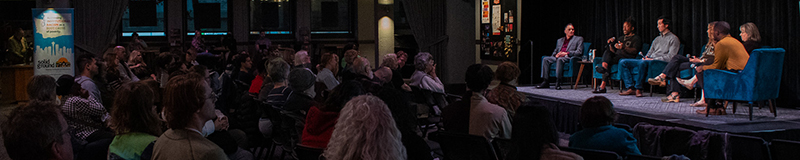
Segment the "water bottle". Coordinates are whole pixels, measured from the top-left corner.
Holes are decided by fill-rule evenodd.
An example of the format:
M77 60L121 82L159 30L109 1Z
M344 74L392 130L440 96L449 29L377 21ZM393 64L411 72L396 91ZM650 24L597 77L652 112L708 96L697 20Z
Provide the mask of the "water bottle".
M594 56L593 57L594 53L594 49L589 49L588 53L588 57L589 57L593 58L589 60L592 61ZM584 61L588 58L583 57Z

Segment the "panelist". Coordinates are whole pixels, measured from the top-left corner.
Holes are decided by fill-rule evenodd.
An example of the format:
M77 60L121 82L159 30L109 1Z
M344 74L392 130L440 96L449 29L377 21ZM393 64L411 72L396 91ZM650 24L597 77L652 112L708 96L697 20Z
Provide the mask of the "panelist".
M663 16L658 18L657 25L659 32L659 36L654 39L648 54L641 59L624 59L619 62L620 72L622 80L624 81L626 90L619 95L633 95L635 91L636 97L643 97L642 92L643 88L642 84L646 75L650 61L654 60L667 61L677 54L680 46L680 42L677 36L670 32L669 27L671 20ZM633 74L634 69L638 70L638 74L634 75Z
M716 44L714 53L715 57L711 65L703 66L697 66L696 69L698 71L697 75L697 84L703 89L703 71L709 69L716 69L732 71L738 71L743 70L749 58L749 56L743 44L734 38L729 34L730 30L730 25L724 21L717 21L717 22L714 28L714 39L718 41ZM709 111L711 115L725 115L725 107L716 103L721 103L721 101L706 98L708 110L697 110L696 112L700 114L705 114Z
M571 57L580 56L583 52L583 38L579 36L574 36L574 27L571 23L566 25L564 32L567 35L557 40L557 44L551 56L542 59L541 76L544 80L537 88L550 88L548 80L550 76L549 73L550 66L554 61L556 64L556 74L557 80L555 90L560 90L561 89L560 85L562 81L563 74L563 69L564 63L568 62Z
M602 74L602 82L600 86L593 91L593 93L606 93L606 84L610 82L610 73L609 69L611 65L617 64L621 59L626 58L635 58L637 54L641 49L642 45L641 39L639 35L635 34L635 22L632 17L628 17L623 23L623 33L624 35L608 39L608 49L604 52L603 56L603 60L602 64L596 67L596 71Z

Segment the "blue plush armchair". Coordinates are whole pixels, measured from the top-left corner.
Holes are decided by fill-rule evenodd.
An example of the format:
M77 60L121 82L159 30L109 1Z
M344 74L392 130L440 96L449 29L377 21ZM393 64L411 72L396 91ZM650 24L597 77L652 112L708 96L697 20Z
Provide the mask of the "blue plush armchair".
M651 64L649 64L647 72L645 75L646 78L650 78L655 77L661 74L665 68L668 63L667 61L653 60L648 62ZM678 52L677 55L683 55L684 49L684 44L681 44ZM653 87L655 87L651 85L650 88L650 95L652 98L653 94Z
M582 60L582 56L587 55L591 44L590 42L583 42L583 52L582 54L577 56L571 57L570 61L564 64L563 67L563 73L562 77L566 78L570 78L570 82L573 82L572 78L578 76L578 71L575 71L575 69L579 69L580 66L579 66L578 62ZM551 75L556 76L556 64L552 63L549 70L550 74ZM540 60L544 58L550 56L542 56Z
M622 87L622 82L620 77L618 64L615 64L610 66L609 71L611 71L610 75L610 79L620 81L620 87ZM593 71L593 78L596 79L602 79L602 74L597 72L595 68L597 66L602 64L602 57L597 57L597 55L594 59L592 67ZM643 43L641 52L645 55L647 54L650 48L650 44L647 43ZM639 55L634 59L641 59L642 57L643 56ZM609 84L609 85L613 87L613 85Z
M776 99L778 98L785 52L784 48L764 48L762 49L756 49L752 52L748 61L744 69L738 73L715 69L705 70L704 77L704 89L706 98L714 99L753 102ZM770 103L770 110L776 117L777 114L774 106ZM752 120L753 105L749 106L749 118ZM733 112L735 113L736 107L735 102Z

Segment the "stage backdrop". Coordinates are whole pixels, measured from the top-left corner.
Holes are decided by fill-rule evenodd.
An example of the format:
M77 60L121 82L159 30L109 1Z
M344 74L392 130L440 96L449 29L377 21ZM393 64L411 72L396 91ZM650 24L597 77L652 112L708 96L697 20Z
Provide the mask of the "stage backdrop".
M74 61L73 42L74 38L73 33L73 8L60 8L56 9L50 8L33 8L32 12L34 20L34 57L34 75L49 75L55 78L65 74L73 75L74 71L72 64Z
M520 77L521 83L529 82L533 83L542 82L539 77L540 57L553 51L557 39L564 36L563 29L567 23L574 23L576 30L576 35L583 36L585 41L592 42L591 48L598 49L597 55L603 54L600 49L608 38L622 34L622 22L629 16L636 18L635 32L642 37L644 43L650 43L658 35L657 24L657 17L664 15L669 16L672 20L671 31L678 36L685 49L684 54L698 54L703 46L708 40L706 32L708 23L714 21L726 21L732 26L731 35L740 40L738 26L748 22L754 22L758 27L762 38L761 45L783 48L787 51L785 57L778 107L795 107L792 103L800 101L800 71L796 61L800 60L800 22L800 11L797 0L637 0L561 0L559 1L549 1L546 5L539 1L522 1L522 33L521 40L523 44L520 59L530 62L520 61L520 67L529 71Z

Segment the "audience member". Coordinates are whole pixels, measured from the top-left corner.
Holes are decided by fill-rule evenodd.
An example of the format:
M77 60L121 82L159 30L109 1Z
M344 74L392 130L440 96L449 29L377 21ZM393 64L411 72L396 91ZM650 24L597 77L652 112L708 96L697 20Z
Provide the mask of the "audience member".
M530 159L535 160L582 160L582 157L574 153L559 150L557 146L559 139L556 127L551 116L546 108L537 106L521 107L515 116L511 140L512 146L510 151L509 151L507 160L526 160Z
M164 114L169 129L162 134L156 141L153 151L153 159L157 160L164 159L227 159L226 155L222 149L214 143L203 137L202 130L205 122L212 119L216 116L214 112L214 102L216 98L212 93L210 88L201 75L193 73L172 77L164 93Z
M361 57L358 51L354 49L349 49L351 50L346 50L343 57L342 58L342 68L347 68L352 65L356 57Z
M445 93L444 86L442 82L439 79L436 73L436 65L431 54L427 52L421 52L416 55L414 59L414 63L416 71L412 74L411 79L410 86L416 87L438 93Z
M760 44L761 37L757 27L754 23L750 22L744 24L739 27L741 40L749 56L749 54L751 54L754 49L757 49L761 47Z
M704 88L703 75L703 71L709 69L717 69L737 72L743 70L749 58L749 56L744 46L729 34L730 30L730 25L724 21L718 21L714 27L714 39L718 41L716 44L714 53L715 57L712 64L705 66L697 66L696 69L698 73L696 75L697 77L696 82L700 88ZM713 115L726 115L725 106L719 105L722 101L711 99L705 99L708 106L708 110L697 110L696 112L700 114L705 114L707 113Z
M75 77L75 82L80 84L82 88L90 92L90 97L102 103L101 93L94 81L91 77L93 77L99 73L99 68L97 64L97 60L95 59L95 55L90 53L85 53L77 57L77 67L79 76Z
M138 77L135 76L131 70L130 67L127 62L130 57L124 47L120 46L118 46L114 48L114 53L116 56L118 65L117 67L120 78L121 79L123 83L134 82L139 81Z
M374 77L373 79L377 81L382 86L394 87L392 84L392 78L394 77L392 71L389 67L379 67L374 73Z
M139 39L139 35L137 32L133 32L132 34L132 38L131 42L128 43L128 47L130 53L131 52L139 50L139 51L144 50L148 47L147 43L143 40Z
M187 67L196 66L194 65L199 65L199 62L196 61L196 59L200 51L194 48L189 48L184 54L184 62L186 63ZM202 53L206 53L208 52L204 52Z
M643 73L647 73L649 66L651 60L667 61L674 56L678 54L680 46L680 41L677 36L670 31L669 26L672 24L670 19L662 16L658 18L657 27L659 31L659 36L654 39L648 53L641 60L637 59L624 59L619 61L619 67L621 78L625 83L625 91L619 94L622 95L636 95L636 97L643 97L642 92L643 88L642 84L647 76ZM639 74L634 74L634 69L637 69Z
M267 101L265 102L275 108L283 109L286 101L293 90L289 87L287 80L290 70L290 65L282 59L277 58L270 61L268 68L268 72L271 79L273 83L273 87L268 93L267 97L261 99Z
M58 106L58 105L50 103L44 103L37 101L31 101L27 106L14 109L9 115L2 128L3 141L9 157L18 160L45 160L49 159L66 160L73 160L73 151L69 127Z
M337 66L338 56L335 54L327 53L322 56L318 68L317 78L316 82L320 82L325 84L326 90L330 91L334 88L339 85L339 81L336 78L337 73L338 75L339 67Z
M241 55L236 58L236 65L237 63L239 69L238 71L237 78L238 82L244 84L249 90L250 84L255 77L256 76L249 72L251 72L253 62L252 61L250 57L245 55Z
M57 97L56 91L57 85L56 80L52 77L48 75L36 75L31 78L31 80L27 86L27 92L30 103L39 102L48 103L59 104Z
M150 71L149 71L146 63L145 63L141 54L142 53L136 50L132 52L131 53L129 60L128 58L128 63L130 64L129 68L136 77L140 79L148 79L148 78L152 79Z
M163 52L156 57L155 62L156 67L155 68L156 79L160 84L160 88L165 88L167 83L169 79L169 75L173 72L184 69L185 65L184 63L180 62L180 58L178 55L167 52Z
M252 97L256 97L257 98L261 91L263 86L267 83L271 83L272 82L268 79L267 67L268 63L268 59L257 59L253 64L253 66L255 77L251 82L250 88L249 88L248 92Z
M59 77L56 81L56 91L57 99L58 99L60 103L58 104L65 104L66 100L71 96L73 96L73 93L79 93L79 91L77 91L73 92L73 87L76 82L74 82L74 77L70 75L66 74L64 74Z
M409 99L404 93L397 89L394 89L394 86L384 85L383 89L375 95L385 102L391 112L398 129L402 135L401 140L407 152L407 158L414 160L429 160L433 159L431 155L431 150L426 141L422 137L417 134L418 126L415 114L409 104ZM381 72L391 74L391 70L386 67L382 67L382 69L376 71L376 75Z
M563 68L564 64L568 62L571 57L580 56L583 52L583 37L579 36L575 36L575 28L571 23L566 25L564 32L566 36L559 39L558 38L556 47L551 55L552 56L542 58L541 77L544 81L536 88L549 88L550 69L550 65L555 62L556 64L556 75L557 79L556 84L556 90L560 90L562 88L560 87L562 80L563 74Z
M352 69L356 75L354 80L358 81L362 84L364 88L367 92L375 94L376 92L380 90L381 86L382 85L378 82L374 81L374 74L371 66L369 60L363 57L358 57L354 62L351 68L353 68Z
M270 50L271 42L271 40L270 39L266 37L266 31L260 31L259 36L255 43L256 43L256 50L261 53L264 53Z
M514 116L518 107L527 99L523 93L517 91L517 87L511 84L512 81L517 80L521 72L519 68L515 63L506 61L502 63L497 67L495 75L496 79L500 81L499 85L488 92L486 97L489 102L497 105L504 108L508 113L510 119L512 119Z
M310 107L309 111L306 117L304 126L301 138L300 145L313 148L324 148L327 146L333 132L340 112L344 106L344 104L354 97L366 94L359 82L353 81L349 81L341 84L334 88L325 102L325 103Z
M304 68L313 69L313 67L311 65L311 61L307 51L303 50L301 50L294 54L294 67L297 68Z
M327 147L322 155L327 159L369 159L395 160L407 159L406 150L402 145L400 132L397 128L390 112L386 104L376 97L364 95L356 97L349 101L342 110L339 118Z
M467 88L471 91L471 97L463 99L444 108L442 112L444 126L449 131L460 133L467 133L473 135L482 136L489 140L496 138L501 138L510 139L512 127L508 116L506 110L499 106L489 103L483 95L488 86L492 81L494 73L488 66L479 64L473 64L468 67L466 73L465 80L467 84Z
M594 89L593 93L606 93L606 84L610 82L610 69L611 65L618 64L621 59L626 58L635 58L638 54L642 47L642 41L639 35L635 34L635 22L632 17L628 17L623 23L623 35L619 37L619 41L617 38L613 37L607 40L608 45L608 49L604 51L602 56L603 60L602 64L595 67L595 69L597 72L602 74L602 82L599 87Z
M314 90L314 86L316 77L310 70L303 68L296 68L291 70L288 77L289 83L289 87L294 91L293 94L289 95L286 101L286 106L284 107L284 111L293 112L296 114L300 113L304 117L309 108L313 105L314 101L313 100L316 94Z
M65 118L72 129L71 134L81 142L82 144L89 143L103 139L109 139L114 137L114 133L109 130L106 124L109 114L105 107L95 99L90 97L88 91L82 88L78 82L72 85L72 92L65 102L61 107ZM131 96L129 95L122 95L118 94L118 96Z
M627 155L639 155L641 154L637 146L637 141L630 132L612 125L616 120L618 115L613 107L614 105L606 97L600 96L596 96L588 99L584 102L580 108L580 123L583 129L577 132L573 133L569 139L569 147L578 148L600 150L605 150L615 152L623 157Z
M21 64L26 62L32 56L31 47L29 46L27 41L24 37L24 30L21 28L17 28L14 33L13 36L9 37L6 43L7 48L9 53L6 58L13 64Z
M115 135L109 147L109 159L132 160L137 160L143 158L148 159L151 157L142 157L152 155L153 142L162 134L162 122L157 115L156 110L155 101L157 93L153 89L158 89L157 85L153 88L148 84L156 82L153 80L143 80L143 81L126 84L121 87L116 98L115 103L110 115L109 125L114 131ZM150 153L144 153L147 149L145 148L150 148Z
M403 66L405 62L405 57L401 60L398 56L398 55L390 53L383 56L383 63L380 65L383 67L388 67L390 70L392 74L392 78L390 80L393 86L391 86L399 90L404 90L410 92L411 90L409 86L404 82L402 73L400 69L402 64ZM397 53L401 53L405 54L404 52L400 51Z
M206 48L205 41L200 30L195 30L194 36L191 45L192 43L192 47L199 53L202 52L206 52Z
M715 22L708 23L708 30L707 30L709 41L705 46L705 50L700 58L693 57L689 58L677 54L673 56L661 74L660 74L654 78L649 78L647 83L654 85L667 86L667 93L671 93L666 97L662 98L662 102L679 102L681 85L679 77L681 70L690 69L692 68L692 64L699 66L700 65L710 65L714 58L714 46L716 42L713 37L714 33L714 29ZM701 100L691 105L692 106L705 106L704 96L701 96ZM687 86L686 89L692 89L694 86Z

